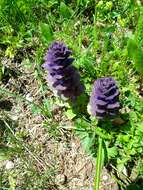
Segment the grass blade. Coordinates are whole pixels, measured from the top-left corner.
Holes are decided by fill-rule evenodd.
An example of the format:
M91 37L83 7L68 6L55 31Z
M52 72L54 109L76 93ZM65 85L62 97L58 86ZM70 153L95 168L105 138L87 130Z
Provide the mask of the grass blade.
M103 161L102 163L103 157L103 145L102 138L99 137L99 142L97 155L96 168L96 173L94 183L94 189L92 190L99 190L100 180L101 173L102 167L102 165Z

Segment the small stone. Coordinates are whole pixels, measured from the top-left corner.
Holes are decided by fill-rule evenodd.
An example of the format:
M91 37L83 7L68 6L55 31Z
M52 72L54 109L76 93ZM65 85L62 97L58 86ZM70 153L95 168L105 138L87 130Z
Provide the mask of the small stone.
M18 120L18 116L16 115L12 115L10 116L13 121L17 121Z
M15 168L14 167L14 163L11 161L7 160L5 164L5 168L8 170Z
M26 100L30 102L34 101L33 100L33 96L32 98L29 92L26 96Z
M103 175L102 179L104 180L102 181L107 181L108 180L108 176L107 175Z
M62 185L66 183L67 177L67 176L63 174L60 174L56 176L56 182L57 184L61 184Z

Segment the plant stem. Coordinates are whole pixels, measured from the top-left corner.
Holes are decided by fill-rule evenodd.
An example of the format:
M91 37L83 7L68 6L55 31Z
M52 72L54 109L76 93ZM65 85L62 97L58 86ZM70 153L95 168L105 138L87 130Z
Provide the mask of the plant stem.
M98 147L97 157L96 164L96 173L94 181L94 189L92 190L99 190L100 181L100 177L102 168L103 156L103 146L102 148L103 144L102 139L101 137L98 137L99 144Z

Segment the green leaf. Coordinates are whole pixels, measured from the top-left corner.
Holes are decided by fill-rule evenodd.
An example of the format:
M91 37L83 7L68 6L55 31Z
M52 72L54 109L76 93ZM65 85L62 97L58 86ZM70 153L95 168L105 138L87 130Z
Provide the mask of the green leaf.
M93 156L94 158L96 154L95 142L96 143L95 141L98 139L95 139L95 134L90 134L86 132L87 133L83 132L83 136L80 135L80 137L81 143L86 153Z
M123 159L117 158L117 168L119 172L119 173L123 171L124 168L127 163L131 158L130 156L124 156L126 157L121 158Z
M72 120L75 116L76 118L76 114L72 112L74 111L72 109L68 109L65 113L68 118L68 119Z
M107 148L108 157L109 159L112 158L116 157L118 155L118 151L116 147L111 147L113 148Z
M135 35L135 39L136 39L139 46L139 47L143 48L143 9L141 6L140 9L140 15L136 26Z
M122 172L125 166L124 167L124 163L118 163L117 166L117 170L120 172Z
M140 130L138 131L143 132L143 122L142 122L138 124L137 125L137 130Z
M136 39L130 39L128 42L127 49L128 47L128 54L130 58L134 61L136 69L142 76L143 74L143 52L138 46L136 41L134 40Z
M70 18L72 13L72 9L71 9L63 2L61 2L60 5L60 14L65 18Z
M88 134L89 133L91 132L92 134L92 131L90 127L90 124L86 121L83 119L76 119L74 122L75 126L74 131L75 129L75 133L81 140L85 138Z
M4 147L0 146L0 161L8 160L11 156L13 153L13 148L6 147L2 146Z
M45 6L46 4L48 8L54 7L54 6L58 4L58 1L56 0L52 0L48 1L48 6L47 4L47 0L45 2Z
M8 160L10 157L9 155L2 153L0 153L0 161Z
M50 26L48 24L44 23L40 23L39 27L42 40L44 41L42 42L51 42L53 39L53 33Z
M42 112L42 110L37 106L33 104L31 106L31 110L33 114L41 114Z
M112 137L112 135L108 133L103 129L99 127L96 127L96 131L95 131L97 135L99 135L101 138L110 140Z

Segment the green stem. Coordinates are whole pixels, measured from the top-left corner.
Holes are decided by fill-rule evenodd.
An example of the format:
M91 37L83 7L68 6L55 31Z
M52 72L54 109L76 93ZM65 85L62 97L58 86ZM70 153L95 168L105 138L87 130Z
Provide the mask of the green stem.
M96 173L94 181L94 189L92 190L99 190L100 180L101 172L102 168L103 156L103 146L102 148L103 144L102 139L103 138L99 137L99 142L97 155L96 166Z

